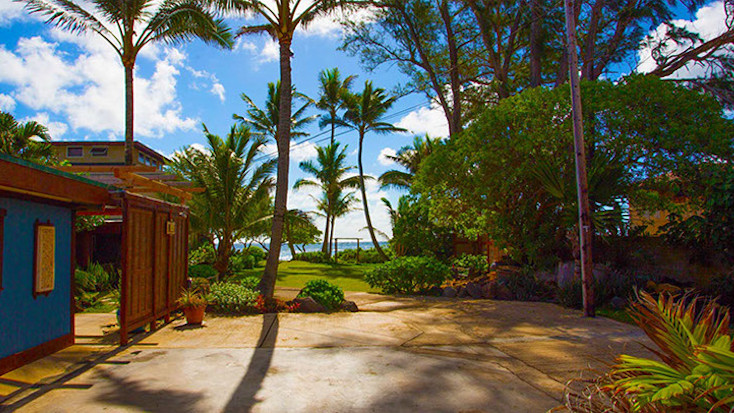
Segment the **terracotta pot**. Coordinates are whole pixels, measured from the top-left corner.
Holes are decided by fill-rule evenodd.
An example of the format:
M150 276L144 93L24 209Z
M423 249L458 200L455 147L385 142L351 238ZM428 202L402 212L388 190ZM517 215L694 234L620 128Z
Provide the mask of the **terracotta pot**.
M183 310L188 324L192 324L194 325L201 324L203 320L205 312L206 306L199 306L195 307L184 307Z

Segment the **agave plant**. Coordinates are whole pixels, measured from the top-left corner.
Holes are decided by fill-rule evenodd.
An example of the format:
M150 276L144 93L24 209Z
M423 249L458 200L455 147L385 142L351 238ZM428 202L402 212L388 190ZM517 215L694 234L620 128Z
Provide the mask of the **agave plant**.
M631 316L654 344L656 348L648 347L651 352L658 356L659 360L624 355L620 355L609 373L591 381L587 381L582 389L566 392L566 407L575 412L621 412L626 411L647 412L731 412L734 408L734 348L729 330L730 320L728 310L712 301L697 297L683 296L678 298L665 294L659 295L657 299L642 291L638 301L631 306Z

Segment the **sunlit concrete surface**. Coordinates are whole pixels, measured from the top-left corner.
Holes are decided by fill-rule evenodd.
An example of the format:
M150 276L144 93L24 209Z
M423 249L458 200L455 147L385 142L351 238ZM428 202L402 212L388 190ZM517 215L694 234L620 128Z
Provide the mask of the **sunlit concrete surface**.
M99 411L226 412L541 412L559 405L565 382L592 368L602 368L621 352L644 355L644 336L638 328L602 318L584 319L579 312L544 303L395 297L357 293L348 295L363 310L358 313L264 315L243 317L209 317L203 328L189 328L179 319L154 333L137 338L132 346L113 352L93 363L81 364L82 369L65 366L69 378L53 381L5 402L6 407L32 412L94 412ZM67 352L93 346L89 343L72 347ZM88 320L90 328L99 321Z

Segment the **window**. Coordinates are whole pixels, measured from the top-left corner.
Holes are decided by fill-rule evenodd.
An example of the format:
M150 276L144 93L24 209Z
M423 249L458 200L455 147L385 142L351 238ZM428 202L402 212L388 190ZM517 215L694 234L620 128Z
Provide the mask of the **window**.
M3 239L4 233L4 220L6 213L5 209L0 208L0 292L3 288L2 279L3 261L4 237Z
M83 157L83 147L67 147L67 158Z
M96 157L107 157L108 155L108 148L106 147L93 147L90 151L91 156Z
M139 154L138 157L138 163L142 165L146 164L145 163L145 156L141 154Z

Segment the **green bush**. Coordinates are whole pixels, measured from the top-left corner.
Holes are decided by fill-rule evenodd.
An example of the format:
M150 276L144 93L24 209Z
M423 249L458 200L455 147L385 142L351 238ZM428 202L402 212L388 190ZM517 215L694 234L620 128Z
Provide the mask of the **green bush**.
M259 293L240 284L229 282L219 282L211 285L208 299L212 304L214 312L229 314L241 314L252 310L256 303Z
M249 276L240 280L240 284L249 289L253 290L257 290L258 288L259 283L261 280L261 278L256 276Z
M205 243L199 247L189 252L189 265L194 266L192 265L208 264L210 265L215 263L216 257L216 253L214 247L209 243Z
M555 291L553 286L537 278L534 271L529 268L524 268L519 271L510 273L506 272L500 274L497 279L498 284L506 287L513 295L515 300L524 301L531 301L550 300L553 296Z
M452 267L467 269L469 273L468 275L472 277L486 273L488 271L489 267L486 256L482 255L478 255L462 254L462 255L451 260Z
M424 292L432 287L441 285L450 275L449 267L433 257L400 257L375 267L365 275L365 279L372 288L379 288L384 292L389 294L398 293L407 294L417 292Z
M362 263L377 264L385 262L385 261L374 248L369 249L365 249L359 248L359 260L357 260L357 249L349 249L342 251L338 251L338 262L345 263Z
M228 269L230 274L237 274L241 273L246 270L255 268L255 257L246 253L238 252L230 257L229 265Z
M596 306L603 306L609 304L614 297L619 297L625 299L629 299L633 297L636 289L643 289L650 277L640 274L629 272L612 271L608 276L601 280L596 279L594 283L594 301ZM561 286L557 289L556 296L559 303L565 307L580 309L583 305L582 282L580 279L575 279Z
M118 288L120 274L118 270L110 265L106 267L97 263L92 263L85 269L76 269L74 276L77 290L89 292L106 292Z
M305 252L296 254L293 258L293 260L308 262L313 263L333 263L332 259L327 256L327 254L320 251L314 251L310 252Z
M241 253L246 254L253 257L255 265L262 261L266 259L268 253L261 248L256 246L251 246L241 250Z
M298 297L310 297L330 310L336 309L344 300L344 294L341 288L325 280L318 279L308 281L305 286L298 295Z
M199 264L197 265L193 265L189 266L188 274L189 278L205 278L209 279L214 278L219 274L211 265L205 264Z

